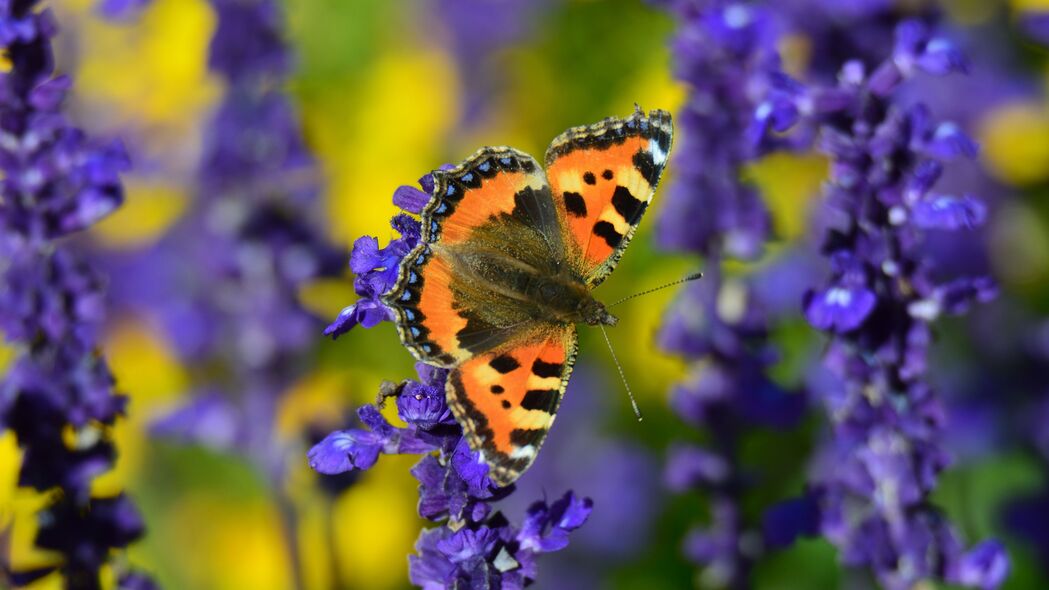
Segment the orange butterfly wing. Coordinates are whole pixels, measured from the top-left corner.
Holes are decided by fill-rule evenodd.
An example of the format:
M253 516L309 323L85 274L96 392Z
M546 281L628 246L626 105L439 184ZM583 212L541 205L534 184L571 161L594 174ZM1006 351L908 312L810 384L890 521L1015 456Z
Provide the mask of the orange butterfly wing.
M529 319L519 303L502 293L485 288L487 284L501 280L500 276L466 276L459 253L485 247L505 256L526 261L535 266L554 265L561 247L557 213L549 196L549 188L542 169L531 156L509 148L483 148L454 169L434 171L435 186L434 195L421 213L422 235L419 245L403 259L396 284L384 297L384 301L394 312L402 342L417 359L434 365L452 367L479 351L499 346L514 336ZM504 240L498 232L515 232ZM498 318L489 317L497 311Z
M514 345L505 349L478 355L464 362L450 373L447 388L447 399L472 448L481 452L490 469L489 475L495 483L502 486L511 483L532 464L553 422L571 373L577 350L577 332L573 325L558 329L553 329L531 341Z
M588 285L594 287L606 278L616 266L652 198L666 164L672 144L673 131L670 114L658 109L646 115L639 110L628 118L608 118L594 125L572 128L555 138L546 154L546 170L554 201L569 237L567 249Z
M532 463L548 431L572 369L576 348L576 327L547 321L519 295L516 272L549 273L563 265L565 257L560 220L541 167L529 156L508 148L484 148L453 170L435 172L435 191L421 215L423 229L420 244L402 260L397 282L383 300L394 312L402 341L419 360L451 368L446 392L447 400L472 449L480 452L490 467L490 476L499 485L509 485Z

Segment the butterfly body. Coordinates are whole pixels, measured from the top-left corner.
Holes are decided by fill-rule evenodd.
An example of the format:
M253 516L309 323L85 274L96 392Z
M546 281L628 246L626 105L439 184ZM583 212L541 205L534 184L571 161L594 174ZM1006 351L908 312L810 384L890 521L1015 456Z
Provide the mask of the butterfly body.
M383 299L394 314L403 344L421 361L451 369L446 399L472 446L488 462L492 479L501 486L511 483L531 464L554 418L576 357L576 323L614 325L617 320L591 292L614 268L650 201L670 149L672 134L669 114L658 110L646 115L639 111L625 119L610 118L591 126L571 128L553 141L547 153L545 170L531 156L507 147L485 147L452 170L434 172L435 192L421 213L422 235L419 245L402 260L396 283Z

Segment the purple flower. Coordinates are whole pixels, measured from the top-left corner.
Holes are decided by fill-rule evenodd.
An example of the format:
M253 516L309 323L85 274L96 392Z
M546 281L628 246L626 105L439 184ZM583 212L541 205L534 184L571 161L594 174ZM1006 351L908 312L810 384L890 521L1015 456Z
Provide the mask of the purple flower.
M808 293L804 305L806 318L815 328L842 333L846 333L860 326L873 310L877 302L876 296L871 290L861 287L833 286L822 291Z
M558 551L567 547L569 533L583 525L592 511L592 503L589 499L577 497L569 491L559 500L550 505L543 502L537 502L530 507L517 537L521 549L537 552L547 552Z
M703 568L703 577L715 586L742 587L750 585L750 568L761 552L748 550L745 539L756 536L757 523L745 520L741 507L749 488L736 450L747 426L792 427L804 412L804 395L786 391L771 380L767 372L777 355L769 341L770 318L751 285L754 278L729 277L720 266L728 259L752 259L761 255L771 230L769 214L756 189L740 180L744 167L759 156L764 135L785 131L816 104L836 105L843 99L830 95L802 103L797 99L803 88L777 71L775 14L759 4L727 1L674 0L665 2L680 24L672 45L676 76L688 85L690 94L678 118L684 137L674 159L675 178L664 203L658 233L661 246L704 256L705 278L688 286L666 315L658 338L663 349L683 355L694 364L692 376L672 389L671 406L682 419L710 434L706 446L676 445L670 452L663 479L673 491L701 490L713 505L709 521L692 529L682 547L687 558ZM763 101L771 92L778 99Z
M142 535L143 523L128 497L100 498L90 496L93 479L112 468L117 452L106 432L125 411L126 397L114 393L114 379L99 349L105 313L103 279L81 254L63 239L98 222L124 201L119 174L130 166L121 144L94 142L67 120L61 107L72 84L70 78L54 75L51 41L57 30L50 11L36 11L36 1L0 2L0 41L11 68L0 76L0 173L0 327L19 352L0 382L0 425L13 432L23 452L18 484L52 494L41 514L35 545L61 555L56 565L29 572L12 573L13 578L29 580L60 569L69 588L97 588L100 569L108 565L113 554ZM71 445L69 433L75 434L76 443Z
M682 128L683 138L674 158L675 177L666 194L658 224L659 244L665 248L706 253L719 252L742 258L754 258L760 254L770 223L767 211L753 188L738 181L742 166L755 155L745 139L745 133L751 124L751 115L771 81L768 77L775 63L771 17L759 6L724 1L704 2L678 0L666 3L682 24L672 43L675 60L675 75L689 85L691 94L688 101L676 118ZM769 116L769 125L782 126L790 114L777 111Z
M324 330L324 334L334 339L358 325L366 328L374 327L384 320L393 321L393 314L380 299L396 282L400 260L418 244L420 237L420 226L418 221L407 215L401 214L394 217L391 224L402 236L392 241L384 248L379 248L377 239L368 235L356 239L350 258L350 268L356 275L354 282L355 292L361 297L358 301L342 310L337 318ZM416 205L423 199L410 196L410 202L400 204L403 208ZM404 194L409 187L400 187L394 195ZM429 191L433 190L432 180L429 180ZM419 183L425 187L426 176ZM423 193L428 201L429 194Z
M992 298L995 290L988 279L962 279L940 284L933 282L931 264L922 257L923 229L962 230L980 224L986 215L984 206L973 197L956 198L930 193L944 170L940 160L975 155L976 146L956 125L934 124L930 110L920 104L903 108L893 93L907 79L921 72L938 75L965 70L965 60L949 42L930 36L927 25L909 20L898 25L893 56L867 76L858 61L845 64L837 87L852 99L827 112L800 109L799 128L818 130L817 147L831 158L831 178L825 190L822 251L831 261L830 286L808 292L804 303L807 320L832 338L823 359L833 378L819 386L834 430L810 488L818 508L819 531L838 547L844 563L870 568L884 587L905 589L931 577L979 588L997 588L1008 568L1004 553L996 543L984 543L965 553L952 528L929 503L938 475L949 461L942 442L943 409L925 379L930 324L941 312L962 313L974 302ZM792 525L781 509L771 514L771 536L785 543L812 526ZM796 90L793 101L815 93L811 90Z

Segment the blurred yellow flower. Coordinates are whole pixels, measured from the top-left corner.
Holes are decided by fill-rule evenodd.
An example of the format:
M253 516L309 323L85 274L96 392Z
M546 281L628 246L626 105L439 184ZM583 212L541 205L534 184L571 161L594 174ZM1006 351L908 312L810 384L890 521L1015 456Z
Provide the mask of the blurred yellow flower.
M132 119L152 131L182 132L199 126L202 112L217 95L217 83L208 76L206 55L209 41L215 25L214 16L206 0L154 0L132 26L96 18L80 18L83 51L77 74L79 95L88 103L99 105L97 115L119 118L122 123Z
M450 58L441 51L418 51L397 49L381 56L361 77L332 88L317 104L307 105L303 113L308 136L312 137L328 181L326 199L331 234L337 240L347 243L362 235L377 235L382 243L391 233L388 220L396 211L390 198L397 186L412 183L436 166L447 130L454 123L457 88L441 81L453 79Z
M419 458L412 456L385 456L336 502L332 515L338 566L344 579L351 581L353 587L374 590L403 587L407 574L407 555L413 552L412 546L423 523L416 515L416 481L407 472Z
M157 238L173 223L177 220L186 207L189 197L181 187L173 184L132 177L125 179L126 199L125 204L92 228L92 232L101 243L109 247L127 249L144 247Z
M159 407L169 405L173 399L185 392L188 385L188 376L164 341L151 332L145 325L125 319L110 332L104 347L117 383L117 391L129 396L128 416L119 420L113 428L112 435L120 452L115 467L92 482L92 494L105 496L118 494L138 472L151 451L147 431L149 421L155 417Z
M1044 104L1028 102L1012 102L999 107L985 116L979 125L978 137L983 147L981 154L982 159L990 173L1000 180L1015 185L1029 185L1049 178L1049 111Z
M184 497L162 516L165 520L164 529L170 532L169 545L180 549L169 554L169 558L175 560L187 587L202 590L283 590L293 587L279 516L273 506L261 500L248 500L203 493L193 493Z
M810 201L819 196L821 185L828 175L829 167L827 159L816 154L795 154L784 152L777 152L748 165L743 174L744 178L756 185L770 211L775 237L788 240L797 238L805 231Z

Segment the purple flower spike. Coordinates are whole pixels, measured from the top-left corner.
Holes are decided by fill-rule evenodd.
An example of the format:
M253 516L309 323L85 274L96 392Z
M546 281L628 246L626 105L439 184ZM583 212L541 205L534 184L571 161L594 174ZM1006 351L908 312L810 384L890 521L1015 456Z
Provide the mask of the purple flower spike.
M122 204L124 196L120 175L131 163L119 142L96 142L72 124L61 108L73 84L69 77L55 75L51 40L58 31L52 11L38 9L38 0L0 1L0 41L8 66L0 78L0 192L0 329L16 354L0 380L0 425L13 433L22 452L17 485L47 492L47 503L39 515L35 546L55 553L54 565L18 573L5 567L0 579L26 583L59 570L66 588L101 588L100 570L112 568L118 576L127 574L116 553L143 534L143 522L130 499L122 494L109 498L92 497L93 480L112 468L118 451L107 433L125 412L127 400L114 392L114 379L100 348L106 312L105 277L89 264L81 247L69 244L65 239L94 225Z
M965 554L954 531L929 501L939 474L949 462L942 440L944 410L925 377L932 322L945 312L959 313L994 296L995 288L990 280L961 278L938 285L924 255L924 230L966 230L984 222L987 208L974 197L941 196L931 192L944 171L943 162L960 156L973 157L978 146L954 124L935 123L931 110L921 104L901 108L892 92L918 70L938 75L965 70L965 59L949 42L931 37L927 24L910 20L898 25L894 55L867 77L859 66L847 66L839 78L839 89L855 92L862 106L832 114L807 113L797 128L818 130L816 144L831 160L831 180L825 185L823 254L830 259L831 275L822 288L807 291L803 304L808 322L831 337L823 361L831 376L817 386L834 429L805 498L780 506L766 514L766 540L777 546L817 531L837 546L843 563L870 569L882 587L905 589L935 578L980 589L998 588L1008 571L1007 559L997 542L983 542Z
M692 377L672 388L671 407L683 421L703 431L711 440L702 449L691 445L674 446L668 453L663 482L675 492L699 491L712 503L710 522L697 524L682 547L685 557L703 569L701 576L713 586L732 588L751 587L750 568L762 551L749 549L745 539L757 537L759 523L745 519L740 508L749 490L744 466L735 450L749 427L789 428L796 424L806 406L804 396L783 390L766 373L777 354L767 337L772 323L755 287L762 278L730 276L721 266L726 262L760 257L771 229L769 214L756 188L742 181L746 167L766 151L797 140L785 134L813 112L828 113L850 108L855 102L851 92L814 93L780 70L776 47L777 12L761 3L677 0L664 3L678 20L678 31L672 45L676 76L688 86L689 96L677 118L682 138L674 155L674 182L668 187L657 235L661 246L703 256L705 277L684 288L679 300L667 312L659 337L660 346L693 364Z

